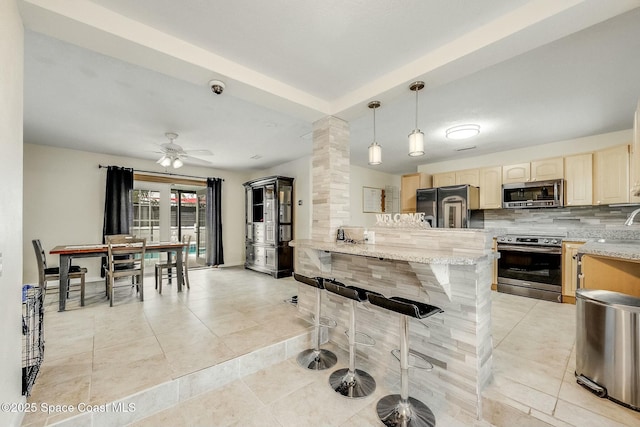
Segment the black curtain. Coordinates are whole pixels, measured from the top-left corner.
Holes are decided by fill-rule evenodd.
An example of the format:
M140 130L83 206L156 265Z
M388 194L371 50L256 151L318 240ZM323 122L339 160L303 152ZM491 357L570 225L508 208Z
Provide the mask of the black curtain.
M107 171L104 214L103 233L103 238L102 242L105 243L105 236L116 234L130 234L130 230L133 222L133 186L134 178L133 169L114 166L108 166ZM101 274L104 276L104 269Z
M215 266L224 264L222 235L222 210L221 206L222 186L223 179L218 178L207 178L206 205L206 222L205 220L207 238L206 253L206 264L210 266Z

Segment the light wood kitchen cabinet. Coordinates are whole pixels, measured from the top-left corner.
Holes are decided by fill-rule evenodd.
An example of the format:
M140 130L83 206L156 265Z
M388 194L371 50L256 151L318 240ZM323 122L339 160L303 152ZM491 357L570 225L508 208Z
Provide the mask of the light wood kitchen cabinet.
M412 213L416 212L416 190L422 188L431 188L431 176L424 173L414 173L412 174L406 174L401 176L401 213Z
M498 209L502 207L502 167L500 166L481 168L479 171L480 203L480 209Z
M581 264L580 266L581 272L580 287L587 289L600 289L623 293L637 297L640 297L640 263L622 259L586 254L579 256Z
M502 167L502 184L535 181L540 181L558 179L564 179L564 164L562 156L561 157L539 160L528 163L523 163L505 166Z
M619 203L628 203L630 194L629 187L629 149L628 145L622 145L607 149L594 152L593 160L594 164L594 187L593 200L595 205L605 205Z
M446 186L456 185L456 172L449 172L445 173L433 174L433 186L434 188Z
M640 202L640 102L639 100L634 119L633 138L633 142L631 148L631 160L630 164L631 170L631 180L630 184L631 192L630 196L631 198L630 202L636 203Z
M530 167L530 163L519 163L521 164L508 165L502 167L502 184L525 182L530 181L531 173Z
M593 205L593 157L592 153L569 156L564 158L565 184L565 205L570 206Z
M455 172L455 185L463 185L465 184L473 186L478 187L480 186L479 173L479 169L470 169L458 171Z
M559 179L564 179L564 166L563 157L557 157L555 158L550 158L531 162L531 181L541 181Z
M577 254L578 248L584 244L584 242L568 242L564 241L562 247L562 303L568 303L575 304L575 292L577 288L577 275L578 265Z

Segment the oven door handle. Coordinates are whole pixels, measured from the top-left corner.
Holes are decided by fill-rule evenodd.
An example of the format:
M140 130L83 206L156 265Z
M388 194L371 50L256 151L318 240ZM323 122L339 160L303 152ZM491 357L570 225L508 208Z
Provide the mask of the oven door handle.
M524 245L502 245L498 244L497 248L498 252L503 251L525 252L534 253L562 254L562 249L559 247L544 247Z

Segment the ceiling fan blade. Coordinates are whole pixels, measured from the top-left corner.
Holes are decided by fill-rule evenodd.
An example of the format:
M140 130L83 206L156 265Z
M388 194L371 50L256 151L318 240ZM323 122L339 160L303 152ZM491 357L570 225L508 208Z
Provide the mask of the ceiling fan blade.
M194 155L200 155L209 156L213 156L213 154L210 150L204 149L196 149L194 150L185 150L184 152L191 156Z
M213 164L209 161L208 160L193 156L190 155L186 157L188 160L189 161L193 161L194 163L198 163L204 165L211 165Z

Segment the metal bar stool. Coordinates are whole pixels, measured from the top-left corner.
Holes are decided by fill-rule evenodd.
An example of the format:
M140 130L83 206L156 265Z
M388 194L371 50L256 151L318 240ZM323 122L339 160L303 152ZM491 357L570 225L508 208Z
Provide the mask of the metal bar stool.
M345 368L334 371L331 375L329 381L332 388L338 393L346 397L353 398L365 397L373 393L376 388L376 383L372 376L365 371L355 368L356 348L356 344L371 346L375 344L375 341L367 335L356 331L356 305L360 302L366 302L368 299L368 291L364 289L353 286L347 286L341 283L331 279L327 279L324 284L326 290L351 300L350 319L350 323L349 328L345 332L349 340L349 368ZM356 342L356 333L368 341Z
M427 304L399 297L387 298L378 294L369 294L369 300L371 304L375 305L400 314L400 351L399 357L401 369L401 394L388 395L380 399L377 404L377 412L380 419L386 426L421 427L434 427L436 423L434 414L425 404L409 395L409 379L408 375L409 363L409 317L421 319L443 312L440 308ZM427 361L429 365L433 366Z
M337 363L337 356L331 351L324 349L320 349L320 326L332 328L337 325L334 320L326 318L321 318L321 292L324 288L324 279L320 277L312 278L294 273L295 280L315 288L316 296L316 305L315 309L314 322L316 338L313 348L302 351L297 357L298 364L308 369L315 370L321 370L328 369Z

